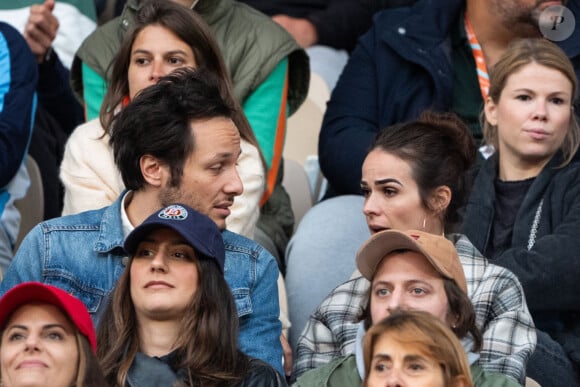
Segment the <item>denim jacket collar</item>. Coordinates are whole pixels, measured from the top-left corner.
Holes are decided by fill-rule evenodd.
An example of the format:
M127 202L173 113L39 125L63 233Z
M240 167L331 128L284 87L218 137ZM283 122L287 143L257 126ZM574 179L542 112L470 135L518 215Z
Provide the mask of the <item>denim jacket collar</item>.
M94 246L95 252L107 253L117 248L123 248L124 237L121 218L120 214L122 202L126 192L123 192L115 202L104 210L100 226L99 234Z

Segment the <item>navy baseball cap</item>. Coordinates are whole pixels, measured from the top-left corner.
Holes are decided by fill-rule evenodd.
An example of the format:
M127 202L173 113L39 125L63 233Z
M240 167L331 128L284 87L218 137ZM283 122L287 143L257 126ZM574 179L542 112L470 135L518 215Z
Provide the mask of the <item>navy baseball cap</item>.
M185 205L181 204L174 204L164 208L148 217L144 222L133 230L127 237L124 244L124 249L130 256L134 255L140 242L153 231L160 228L168 228L172 229L181 235L189 245L193 247L197 255L203 258L214 260L222 273L224 273L225 251L221 232L213 220Z

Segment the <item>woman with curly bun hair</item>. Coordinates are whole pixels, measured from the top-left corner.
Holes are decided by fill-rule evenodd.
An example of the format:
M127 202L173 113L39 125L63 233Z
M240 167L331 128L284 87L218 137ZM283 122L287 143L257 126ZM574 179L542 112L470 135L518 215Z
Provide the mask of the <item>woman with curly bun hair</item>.
M503 376L507 385L524 381L526 363L534 348L536 338L532 320L526 306L523 291L516 277L508 270L490 263L477 250L465 235L452 233L452 226L461 219L459 211L467 197L470 185L468 172L476 159L476 148L468 127L453 113L424 112L417 120L392 126L382 130L374 142L363 163L361 185L364 201L362 208L365 220L358 233L362 236L365 225L372 238L389 231L417 230L450 241L457 253L467 284L463 292L445 291L445 298L453 316L466 317L465 308L453 309L454 301L462 292L471 302L475 311L475 329L463 329L456 332L470 355L474 386L491 385L487 373ZM333 361L324 367L332 367L344 355L353 365L361 349L364 333L376 320L370 319L368 310L375 288L370 276L356 273L352 279L335 288L312 314L298 341L295 372L298 377L306 371ZM407 293L420 295L433 293L416 286L410 286ZM396 306L402 309L415 309L416 304L407 300ZM355 368L355 375L362 381L362 370ZM476 330L482 333L482 338L480 347ZM415 276L410 283L421 277Z

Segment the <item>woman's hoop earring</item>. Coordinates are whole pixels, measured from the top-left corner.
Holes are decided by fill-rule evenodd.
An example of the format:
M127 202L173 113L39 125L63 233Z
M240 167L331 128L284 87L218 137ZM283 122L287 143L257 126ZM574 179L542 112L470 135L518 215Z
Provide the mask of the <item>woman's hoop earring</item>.
M426 228L426 216L424 216L422 227L423 230L427 229Z

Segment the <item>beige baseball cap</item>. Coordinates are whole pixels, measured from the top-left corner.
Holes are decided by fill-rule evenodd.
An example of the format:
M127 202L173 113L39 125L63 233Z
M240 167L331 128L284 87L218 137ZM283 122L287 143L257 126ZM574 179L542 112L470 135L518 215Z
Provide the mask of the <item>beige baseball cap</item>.
M375 234L365 241L359 250L356 257L357 268L366 279L372 280L378 265L386 255L397 250L409 250L417 252L423 255L443 277L454 280L461 289L467 294L467 287L465 275L454 244L443 236L433 234L416 230L398 231L400 230L385 230Z

